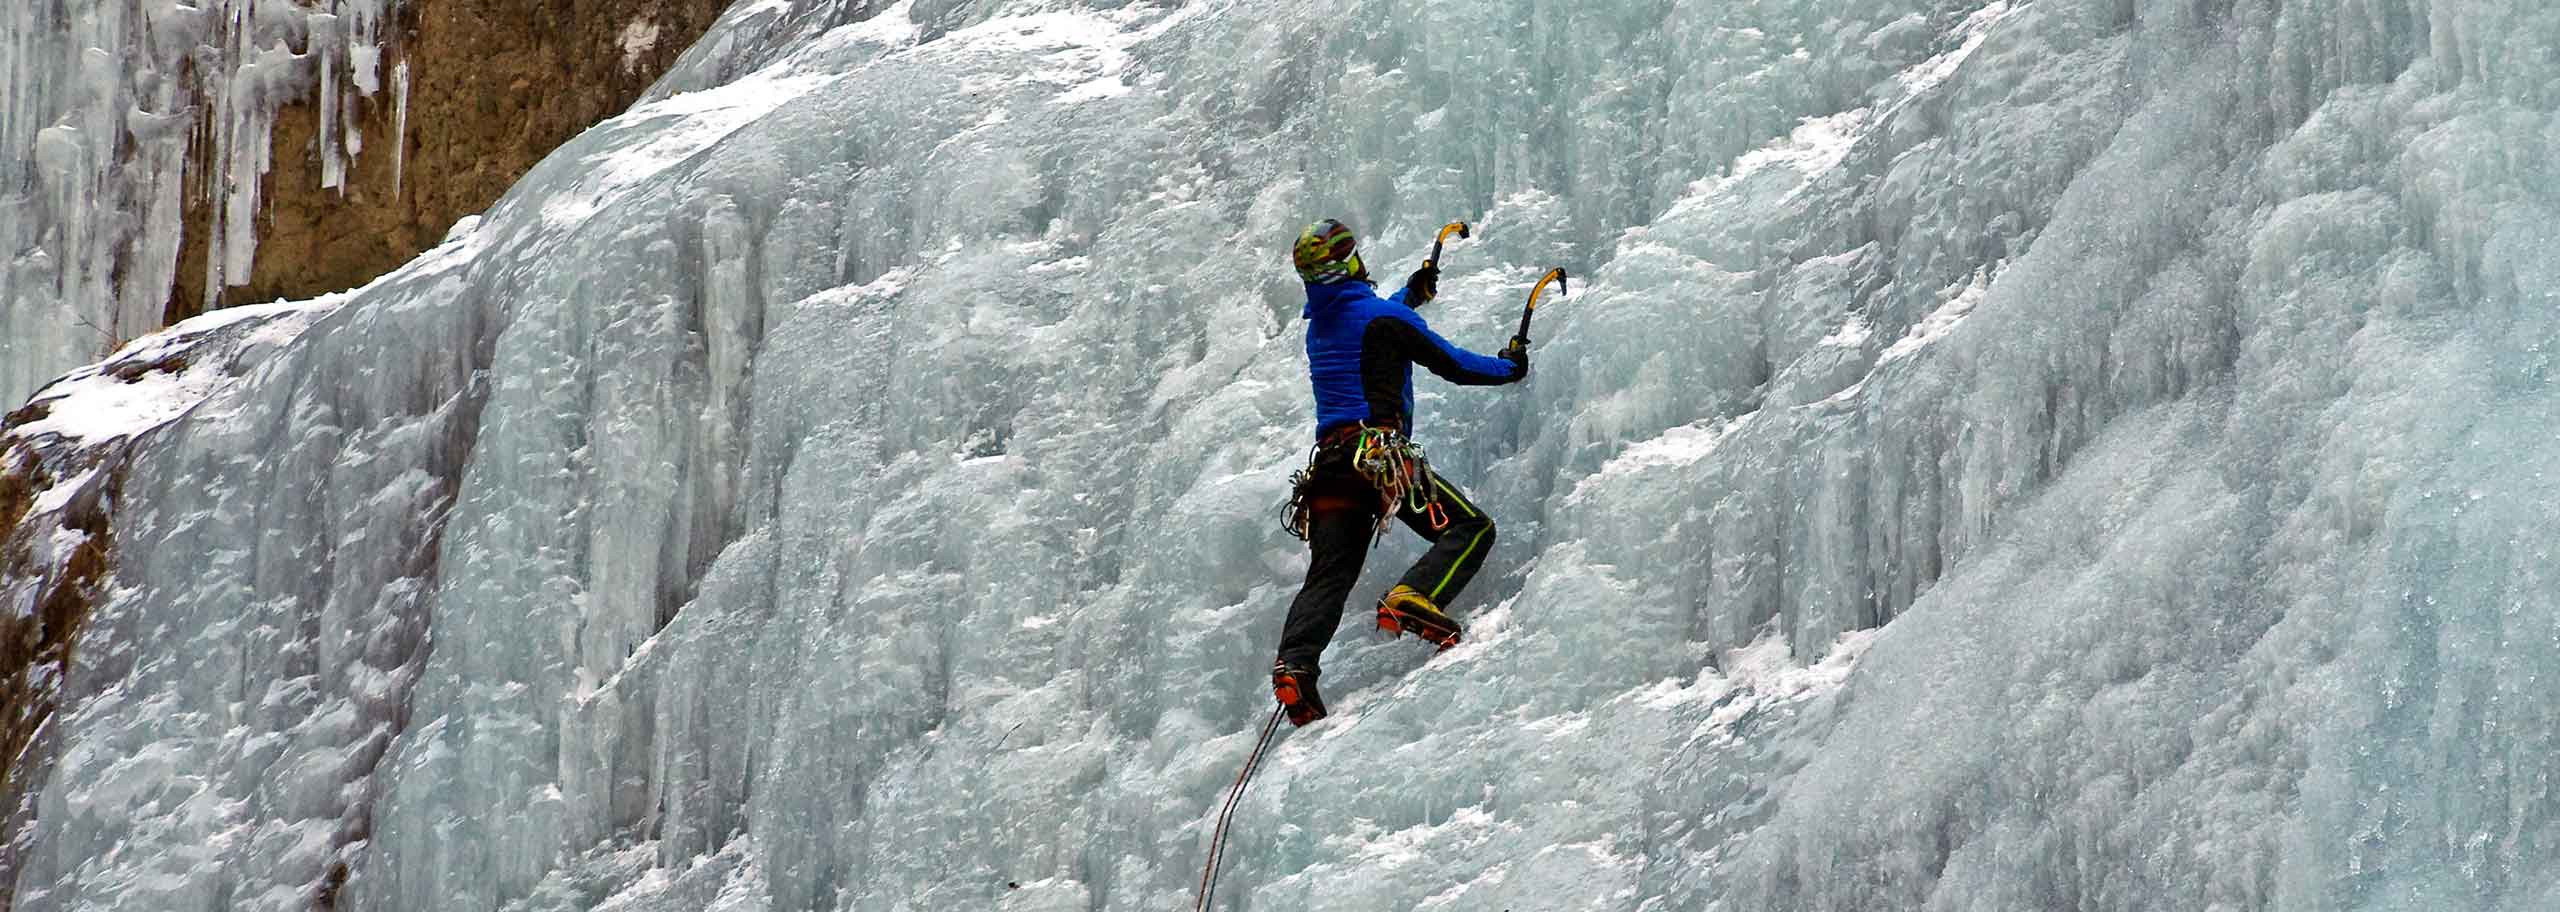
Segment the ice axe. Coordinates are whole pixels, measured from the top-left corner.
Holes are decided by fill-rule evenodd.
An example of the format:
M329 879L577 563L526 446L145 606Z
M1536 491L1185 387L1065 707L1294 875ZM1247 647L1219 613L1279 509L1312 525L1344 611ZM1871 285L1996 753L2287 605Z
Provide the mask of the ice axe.
M1531 291L1525 305L1518 329L1512 341L1514 345L1524 348L1529 344L1528 334L1534 312L1540 298L1550 282L1555 284L1559 295L1569 294L1569 279L1565 269L1558 267L1551 270L1539 279Z
M1462 239L1468 239L1470 235L1470 228L1464 221L1448 223L1438 231L1430 255L1424 263L1424 268L1436 268L1442 256L1445 240L1452 232Z

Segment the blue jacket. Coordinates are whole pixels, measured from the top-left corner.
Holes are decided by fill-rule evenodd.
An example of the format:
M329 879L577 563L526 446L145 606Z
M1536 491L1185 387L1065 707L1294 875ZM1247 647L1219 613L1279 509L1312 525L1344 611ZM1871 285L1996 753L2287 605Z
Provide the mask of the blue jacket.
M1418 363L1442 378L1461 385L1500 385L1521 379L1512 362L1468 351L1453 345L1432 331L1422 317L1405 303L1407 290L1383 299L1364 281L1305 286L1306 345L1317 414L1317 436L1354 422L1394 426L1410 434L1412 422L1411 366Z

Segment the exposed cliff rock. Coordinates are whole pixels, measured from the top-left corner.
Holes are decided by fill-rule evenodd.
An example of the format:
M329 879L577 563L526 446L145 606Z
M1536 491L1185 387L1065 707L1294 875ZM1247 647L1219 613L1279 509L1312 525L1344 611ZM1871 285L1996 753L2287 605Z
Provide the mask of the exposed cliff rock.
M248 275L208 288L208 238L216 197L191 179L176 278L165 313L170 323L217 306L312 295L362 284L435 244L458 217L482 210L559 143L631 104L716 18L728 0L412 0L395 11L386 31L381 74L389 89L362 96L353 91L319 92L280 110L271 137L273 159L256 219L257 253ZM365 151L348 162L343 187L327 187L323 132L338 126L322 118L324 98L344 105Z

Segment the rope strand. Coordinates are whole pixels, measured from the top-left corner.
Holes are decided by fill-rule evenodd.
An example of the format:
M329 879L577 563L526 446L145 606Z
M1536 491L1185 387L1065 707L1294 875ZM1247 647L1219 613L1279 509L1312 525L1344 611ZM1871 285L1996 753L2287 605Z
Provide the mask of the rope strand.
M1233 813L1250 778L1264 756L1282 716L1282 707L1275 706L1235 783L1217 819L1194 912L1206 912L1214 892L1216 878Z

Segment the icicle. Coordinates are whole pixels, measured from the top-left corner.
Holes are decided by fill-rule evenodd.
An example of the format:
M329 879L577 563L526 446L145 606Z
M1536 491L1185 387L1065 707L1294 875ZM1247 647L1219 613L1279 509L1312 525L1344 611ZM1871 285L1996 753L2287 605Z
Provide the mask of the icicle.
M157 329L176 270L182 232L205 237L206 301L248 276L275 112L289 99L312 102L321 119L314 127L319 185L346 193L356 174L351 164L363 147L361 98L377 97L384 86L380 33L393 0L145 0L135 3L83 3L67 14L54 4L0 3L0 189L0 249L25 252L0 288L0 334L13 342L0 373L0 400L15 400L68 367L101 354L96 347ZM52 127L69 128L78 154L68 167L38 173L38 135ZM191 197L208 203L195 225L175 216Z
M359 94L367 98L381 90L381 84L379 72L380 46L369 41L351 44L349 48L350 75Z
M339 0L339 8L344 11L347 40L346 45L350 76L359 94L368 98L381 91L379 30L382 17L381 4L376 0Z
M317 137L316 145L322 165L321 186L327 189L338 189L342 198L345 191L345 163L341 156L341 145L337 137L343 128L338 99L336 47L340 24L338 16L316 12L309 17L307 52L318 61L318 83L319 99L315 114Z
M394 65L393 82L395 97L395 131L392 151L394 174L394 197L401 195L405 159L406 127L408 116L409 70L407 61L403 60Z
M370 98L381 90L379 70L380 58L379 30L382 16L380 0L334 0L335 6L343 14L336 18L340 29L340 46L345 50L345 65L358 97ZM325 115L339 118L340 145L346 158L351 160L362 154L361 106L341 92L339 104L327 108Z

